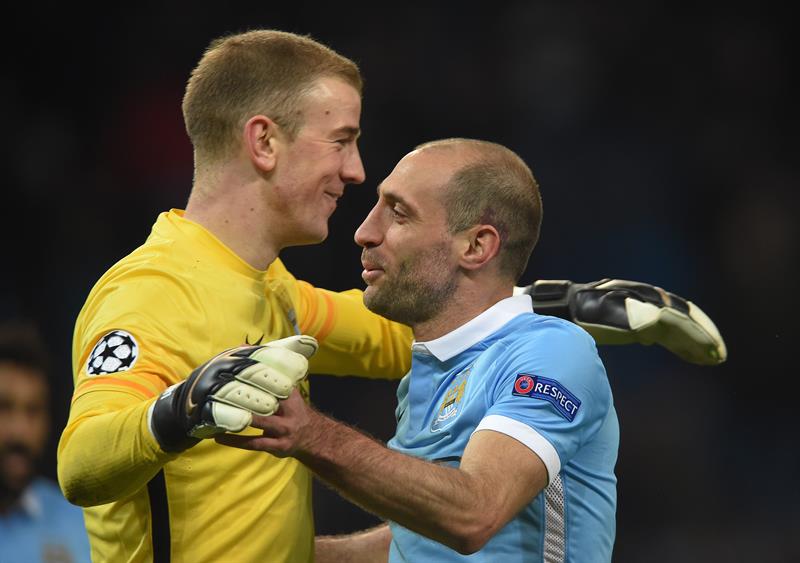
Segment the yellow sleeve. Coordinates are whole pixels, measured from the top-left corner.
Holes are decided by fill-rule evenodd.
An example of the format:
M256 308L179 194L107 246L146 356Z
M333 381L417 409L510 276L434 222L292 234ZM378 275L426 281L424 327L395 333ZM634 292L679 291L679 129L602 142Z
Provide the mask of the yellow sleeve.
M147 484L163 465L176 456L162 452L147 426L147 410L156 397L170 385L183 379L191 371L175 359L185 357L179 345L181 331L174 318L177 313L174 303L180 301L180 293L169 291L170 285L162 281L156 284L136 280L127 284L110 285L110 289L91 294L76 324L73 345L74 390L68 423L61 436L58 447L57 467L59 483L66 498L75 505L92 506L124 498ZM124 330L136 345L135 360L128 370L106 373L89 367L89 363L109 335ZM154 310L159 311L159 318L148 313Z
M298 284L301 306L299 326L302 333L314 336L320 342L320 348L310 361L310 372L335 375L352 375L373 378L401 379L410 369L412 333L409 327L386 319L370 311L364 306L361 291L355 289L339 293L317 288L301 280Z
M124 498L145 486L167 461L175 458L177 454L168 454L162 451L147 428L147 409L154 400L142 401L140 397L123 392L108 389L93 391L80 396L72 404L69 421L60 439L58 450L58 479L65 497L72 503L81 506L95 506Z
M314 336L320 344L319 350L310 361L310 372L318 374L351 375L373 378L400 379L409 371L411 363L411 344L413 336L410 327L386 319L368 310L363 303L361 290L335 292L317 288L306 282L296 280L285 268L279 259L270 266L271 287L297 314L297 325L301 333Z

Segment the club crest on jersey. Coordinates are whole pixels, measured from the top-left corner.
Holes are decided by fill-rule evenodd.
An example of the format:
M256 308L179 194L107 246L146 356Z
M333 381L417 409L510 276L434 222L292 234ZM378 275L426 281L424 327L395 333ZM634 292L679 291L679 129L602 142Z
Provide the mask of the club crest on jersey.
M430 431L435 432L439 430L447 423L453 419L458 415L460 404L463 398L468 378L472 368L471 364L470 366L457 375L446 392L443 398L438 411L431 424Z
M139 353L139 347L133 336L128 332L120 330L115 330L106 334L97 342L89 356L86 367L87 374L91 376L110 374L130 370L136 363Z
M581 401L558 381L531 374L520 373L516 377L512 393L515 396L536 398L547 401L553 405L559 413L572 423L581 405Z

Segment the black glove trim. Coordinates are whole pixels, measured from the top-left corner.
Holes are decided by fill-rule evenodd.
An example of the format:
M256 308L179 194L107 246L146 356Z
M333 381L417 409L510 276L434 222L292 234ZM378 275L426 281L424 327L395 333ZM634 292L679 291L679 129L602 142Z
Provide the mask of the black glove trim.
M181 452L197 444L199 439L188 435L192 429L203 424L213 424L213 414L209 398L222 387L234 379L241 371L257 362L247 356L261 346L243 346L220 354L195 369L186 380L162 393L153 405L150 420L150 426L154 436L163 450L167 452Z

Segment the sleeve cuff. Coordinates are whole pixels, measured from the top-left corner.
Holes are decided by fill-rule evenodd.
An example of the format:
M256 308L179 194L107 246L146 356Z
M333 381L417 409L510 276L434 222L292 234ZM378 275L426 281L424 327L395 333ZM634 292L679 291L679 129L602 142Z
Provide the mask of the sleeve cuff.
M490 415L483 418L473 433L483 430L492 430L510 436L523 444L533 451L545 464L548 474L548 485L560 472L561 465L559 456L553 445L539 433L528 425L508 417L500 415Z

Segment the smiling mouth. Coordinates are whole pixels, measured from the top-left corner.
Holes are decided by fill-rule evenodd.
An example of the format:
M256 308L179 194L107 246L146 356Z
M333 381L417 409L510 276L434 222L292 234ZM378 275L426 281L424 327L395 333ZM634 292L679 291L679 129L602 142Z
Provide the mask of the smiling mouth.
M362 256L362 265L363 267L362 278L368 285L373 282L384 273L383 268L378 264Z
M369 285L375 282L384 272L383 270L378 268L374 268L370 269L365 267L361 275L363 281Z

